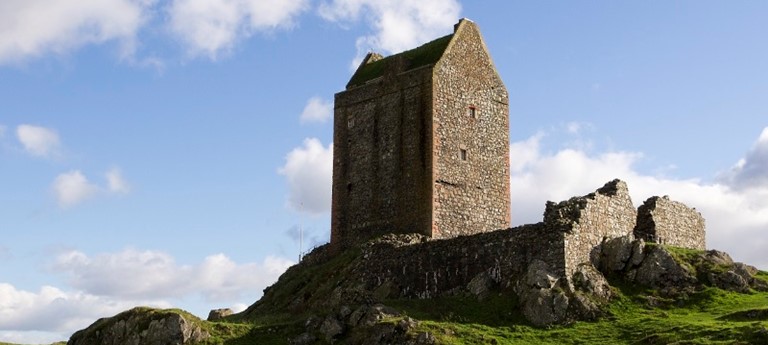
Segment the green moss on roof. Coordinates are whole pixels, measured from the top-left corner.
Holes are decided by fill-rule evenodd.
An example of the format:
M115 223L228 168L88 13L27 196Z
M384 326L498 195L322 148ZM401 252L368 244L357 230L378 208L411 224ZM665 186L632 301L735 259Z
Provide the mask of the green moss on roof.
M403 72L436 63L442 56L454 34L450 34L427 43L416 48L393 55L387 57L374 62L369 63L359 67L348 83L347 88L364 84L369 81L384 75L388 63L402 56L407 61Z

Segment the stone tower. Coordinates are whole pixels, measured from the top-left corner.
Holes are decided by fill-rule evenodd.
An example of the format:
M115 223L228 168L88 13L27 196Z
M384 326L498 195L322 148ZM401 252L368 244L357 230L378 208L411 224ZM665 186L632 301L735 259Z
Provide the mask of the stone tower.
M386 57L371 52L367 55L343 91L335 95L334 120L334 150L331 245L338 249L388 233L420 233L436 238L447 238L507 228L510 222L508 93L496 70L476 24L463 18L455 25L453 34L442 37L414 49Z

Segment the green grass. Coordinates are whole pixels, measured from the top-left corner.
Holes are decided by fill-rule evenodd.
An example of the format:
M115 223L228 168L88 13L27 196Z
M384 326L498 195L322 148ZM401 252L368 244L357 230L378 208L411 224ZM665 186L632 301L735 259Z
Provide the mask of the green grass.
M673 344L768 344L768 293L741 294L708 287L691 295L683 301L668 300L659 307L650 307L647 302L650 297L658 298L654 291L641 287L613 282L617 296L608 307L609 316L595 322L577 322L569 325L552 327L544 329L531 326L518 312L518 302L507 293L493 295L482 301L466 297L451 297L426 300L390 300L385 303L402 311L404 315L420 320L419 326L413 332L431 332L440 344ZM205 344L284 344L286 339L302 332L301 321L293 324L268 325L258 321L244 326L250 328L235 339L212 341ZM397 322L401 317L384 321Z
M397 299L383 301L387 305L402 311L403 316L383 321L396 322L407 316L420 321L414 333L429 332L442 344L665 344L713 345L718 344L768 344L768 292L736 293L705 286L678 299L661 296L658 291L623 282L617 278L610 281L616 296L607 308L607 316L595 322L576 322L568 325L540 328L532 326L520 313L519 303L511 291L494 292L480 302L474 297L448 297L426 300ZM311 313L321 317L332 311L323 308L323 301L332 295L333 289L342 284L350 269L361 253L357 251L348 251L319 264L307 264L289 269L274 287L266 292L270 304L257 303L244 313L232 316L221 322L203 321L183 311L173 310L133 309L153 317L171 312L181 314L198 324L212 336L201 345L287 344L287 340L304 332L304 322ZM702 261L700 251L672 248L671 253L680 262L686 263L697 275L722 269ZM336 344L351 343L361 332L356 332ZM768 281L768 272L761 271L755 276Z
M644 289L632 286L624 286L617 289L618 296L609 307L610 316L596 322L577 322L570 325L552 327L547 329L535 328L516 316L487 318L497 309L505 310L505 305L496 305L496 301L486 306L490 309L486 315L478 302L445 299L400 305L410 315L423 317L417 332L432 332L441 344L671 344L768 344L768 318L768 293L742 294L709 288L694 294L682 304L674 303L665 307L650 307L646 305L647 296ZM445 315L463 315L454 321Z
M397 322L406 315L420 321L414 332L431 332L440 344L690 344L708 345L721 344L768 344L768 293L741 294L708 287L691 295L683 301L668 300L659 307L650 307L647 302L656 292L641 287L613 282L617 296L608 307L609 316L594 322L576 322L570 325L549 327L545 329L533 327L520 315L518 303L509 293L495 294L481 301L467 297L451 297L426 300L388 300L386 304L402 311L403 317L386 320L385 322ZM202 345L286 344L287 340L303 332L302 317L287 319L283 316L271 318L267 315L253 320L241 320L237 322L208 322L194 319L212 335ZM156 315L170 312L188 314L178 310L146 310L141 311Z
M763 280L767 282L768 282L768 272L762 271L758 271L758 272L755 276L755 277Z
M415 299L405 300L387 300L383 303L402 311L408 316L420 320L432 320L452 323L471 324L481 324L493 327L524 323L526 319L518 312L519 306L516 296L510 292L505 293L498 293L480 301L473 297L449 297L434 299L419 300Z

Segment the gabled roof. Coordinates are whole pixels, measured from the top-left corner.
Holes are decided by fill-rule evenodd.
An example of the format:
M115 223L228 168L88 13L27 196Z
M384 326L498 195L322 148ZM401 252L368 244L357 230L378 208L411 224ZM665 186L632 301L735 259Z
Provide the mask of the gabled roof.
M454 34L452 34L439 38L413 49L383 58L376 60L367 57L351 78L346 87L348 89L352 87L362 85L371 80L375 79L384 75L388 64L392 61L402 58L405 62L402 72L437 63L441 58L452 38Z

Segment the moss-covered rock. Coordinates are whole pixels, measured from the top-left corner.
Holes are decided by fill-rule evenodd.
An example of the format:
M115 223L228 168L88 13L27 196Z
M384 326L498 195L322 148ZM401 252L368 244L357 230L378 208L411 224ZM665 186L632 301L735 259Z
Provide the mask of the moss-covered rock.
M202 321L196 317L180 310L165 310L139 307L121 313L113 317L100 319L87 328L77 332L69 339L68 345L179 345L199 343L209 338L210 334L201 327Z

